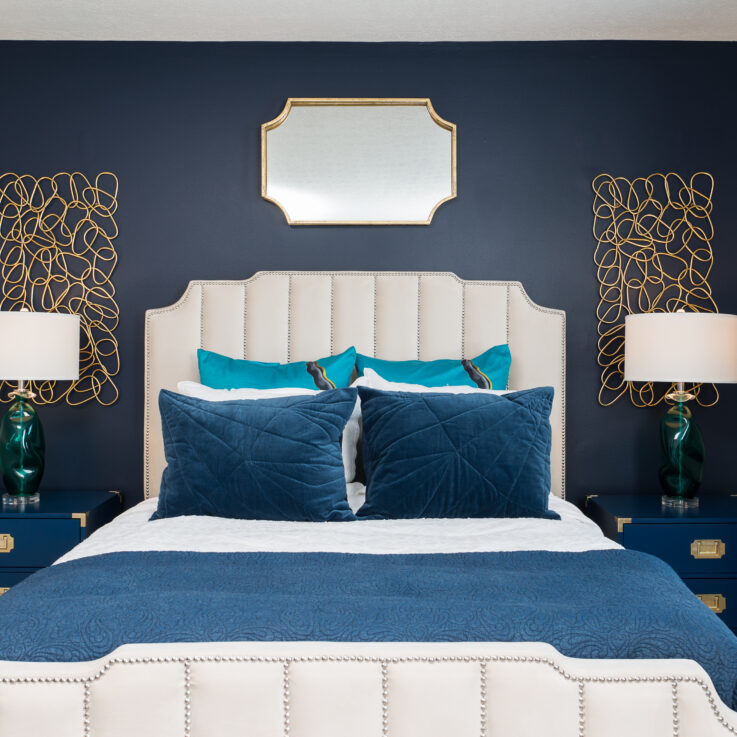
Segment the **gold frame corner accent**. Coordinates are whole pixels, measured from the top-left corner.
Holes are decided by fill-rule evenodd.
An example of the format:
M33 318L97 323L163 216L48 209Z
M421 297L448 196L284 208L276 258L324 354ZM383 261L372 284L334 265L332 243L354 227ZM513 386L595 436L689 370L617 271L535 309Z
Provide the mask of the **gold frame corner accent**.
M588 508L590 500L599 496L599 494L590 494L585 497L585 502L583 507Z
M10 587L0 587L0 596L1 596L6 593L10 590Z
M628 517L616 517L617 531L620 535L622 533L626 524L630 524L632 522L632 518Z
M443 204L457 197L457 125L441 117L435 110L429 98L339 98L319 97L313 98L289 97L280 113L273 119L261 124L261 194L262 198L278 207L284 216L288 225L293 226L318 225L333 225L344 226L367 225L385 226L390 225L430 225L438 208ZM267 195L267 133L277 128L284 123L293 107L304 106L362 106L360 105L409 106L424 106L435 123L451 133L451 194L437 202L433 207L425 221L408 221L404 220L390 221L336 221L292 220L284 205L274 198Z
M85 528L87 524L89 512L83 512L81 513L72 513L71 518L80 520L80 527Z
M12 535L8 533L2 533L0 536L0 554L6 554L12 552L15 543L14 539Z

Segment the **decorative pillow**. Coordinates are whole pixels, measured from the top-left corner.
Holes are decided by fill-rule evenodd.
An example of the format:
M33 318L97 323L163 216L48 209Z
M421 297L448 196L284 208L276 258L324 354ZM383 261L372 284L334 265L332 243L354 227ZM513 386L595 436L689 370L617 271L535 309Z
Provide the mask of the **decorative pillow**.
M418 384L387 381L371 368L365 368L362 376L356 379L351 386L357 387L361 386L388 391L401 391L415 393L436 393L469 394L475 393L503 395L509 393L507 390L490 390L468 385L452 386L440 386L430 387Z
M373 369L366 367L363 372L350 386L356 387L363 386L388 391L404 391L418 393L437 392L458 394L475 393L485 393L506 394L506 390L490 390L468 385L430 387L419 384L413 384L387 381L378 374ZM361 443L357 442L353 466L355 470L354 479L365 483L365 472L363 466ZM360 398L358 403L358 417L353 428L353 416L347 426L346 433L349 426L355 432L357 440L360 436Z
M241 399L250 399L254 400L288 396L317 394L320 390L314 389L305 389L298 387L289 387L270 389L253 389L249 388L229 389L215 389L196 382L188 381L178 382L177 389L178 393L211 401L227 401ZM360 431L360 400L356 399L355 407L343 431L341 444L346 482L352 482L356 477L356 464Z
M220 389L248 388L265 389L292 387L315 389L334 389L349 386L356 359L356 348L352 347L340 354L307 362L303 361L283 364L279 363L268 363L232 358L198 348L198 363L201 382L211 388Z
M340 445L343 429L356 404L356 389L342 389L309 396L295 396L270 399L211 402L162 390L159 399L167 467L163 474L157 510L151 519L189 515L204 515L235 518L293 521L339 521L355 519L346 499L346 485Z
M227 401L247 399L254 400L303 395L316 395L321 390L296 387L282 387L270 389L237 388L229 389L214 389L201 383L190 381L182 381L177 384L177 393L209 401Z
M467 385L485 389L506 389L511 360L508 344L493 347L475 358L469 360L443 359L431 361L410 360L406 361L390 361L357 354L356 366L359 376L364 374L365 369L370 368L387 381L409 383L427 386L456 385Z
M505 395L389 392L359 387L363 427L363 461L367 479L366 502L356 514L360 518L534 517L560 519L555 512L549 511L551 430L549 419L554 389L545 387L509 393Z

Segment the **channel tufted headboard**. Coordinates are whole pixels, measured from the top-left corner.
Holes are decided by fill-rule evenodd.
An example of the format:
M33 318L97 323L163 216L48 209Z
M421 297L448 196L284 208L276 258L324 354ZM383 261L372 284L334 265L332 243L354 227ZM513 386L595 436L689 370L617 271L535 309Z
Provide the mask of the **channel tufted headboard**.
M565 312L534 305L519 282L487 281L465 281L450 273L422 272L260 272L242 281L192 281L176 304L146 312L144 443L144 497L157 496L165 463L157 396L162 388L175 390L179 380L199 380L195 350L200 347L235 357L278 362L308 360L336 353L352 345L360 352L391 360L452 358L470 358L497 344L509 343L512 356L509 388L518 389L551 384L556 390L551 419L553 434L551 466L553 493L565 496Z

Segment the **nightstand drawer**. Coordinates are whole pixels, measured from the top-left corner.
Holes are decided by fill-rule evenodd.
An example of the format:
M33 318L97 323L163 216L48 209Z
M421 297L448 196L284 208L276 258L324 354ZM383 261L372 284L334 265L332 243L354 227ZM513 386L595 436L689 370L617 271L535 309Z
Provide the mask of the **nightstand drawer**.
M713 611L732 629L737 629L737 579L730 579L708 578L704 579L696 578L683 578L684 583L696 594L703 597L702 601Z
M31 519L27 518L17 519L2 518L0 522L0 568L24 567L31 568L45 567L67 552L82 539L79 519Z
M4 594L7 590L35 572L38 569L34 568L20 568L18 569L6 570L0 569L0 595Z
M679 523L662 524L624 524L622 530L622 543L627 549L636 550L652 554L666 561L682 576L737 574L737 525L726 523Z

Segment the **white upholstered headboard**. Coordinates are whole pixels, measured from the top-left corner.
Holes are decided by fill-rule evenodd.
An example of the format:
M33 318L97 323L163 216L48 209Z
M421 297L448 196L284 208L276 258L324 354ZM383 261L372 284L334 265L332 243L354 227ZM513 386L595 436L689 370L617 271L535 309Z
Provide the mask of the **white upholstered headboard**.
M162 388L174 390L180 380L199 380L195 349L200 347L234 357L281 362L313 359L342 351L353 344L359 352L391 360L453 358L472 358L494 345L509 343L512 357L509 388L520 389L550 384L556 390L551 419L553 434L551 466L553 493L565 496L565 312L534 305L519 282L487 281L463 281L452 273L418 272L260 272L242 281L192 281L176 304L146 312L144 448L144 497L157 496L165 463L157 396Z

